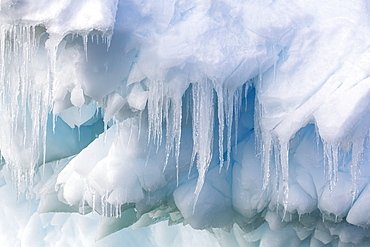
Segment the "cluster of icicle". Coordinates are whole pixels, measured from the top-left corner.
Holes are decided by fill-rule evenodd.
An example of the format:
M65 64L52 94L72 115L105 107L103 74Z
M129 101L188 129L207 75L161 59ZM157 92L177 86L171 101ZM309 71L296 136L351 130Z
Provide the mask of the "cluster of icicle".
M52 99L51 79L50 69L38 68L36 64L43 64L36 60L42 57L37 53L39 47L40 29L33 26L14 26L1 24L0 56L1 71L0 75L1 85L1 136L1 150L8 166L11 168L15 183L19 186L21 181L25 180L29 188L32 188L33 175L37 164L44 159L43 152L46 142L46 128L49 111L51 110ZM38 74L39 78L35 78L35 74L41 71L46 71L42 75ZM13 154L24 154L22 155L11 155Z
M1 140L9 141L1 146L6 161L13 174L15 183L19 186L21 181L25 181L28 187L32 189L32 179L35 169L46 161L46 128L49 115L53 109L53 90L56 79L54 72L55 68L57 47L53 47L52 51L39 48L44 45L46 33L44 28L39 26L11 26L3 25L1 31L1 82L2 136L7 136ZM220 169L225 165L227 170L230 165L232 145L232 135L236 136L242 97L246 98L246 94L251 81L229 88L225 84L215 82L200 73L198 78L175 77L169 82L162 80L145 81L148 86L148 141L153 140L157 146L161 145L163 133L163 128L166 129L166 160L174 152L178 169L179 163L181 131L183 123L183 98L187 89L191 89L191 101L187 114L191 113L193 146L191 161L190 165L196 164L199 175L195 195L198 196L202 188L207 170L214 154L212 148L215 137L214 133L215 121L218 128L218 153ZM287 139L281 139L277 136L272 136L272 131L259 123L264 116L263 107L256 102L256 132L258 143L256 152L260 155L263 168L263 190L269 186L271 160L273 159L278 171L276 175L281 177L283 191L284 207L288 204L289 188L288 184L289 172L289 141L294 135ZM332 190L337 180L339 143L324 143L325 161L325 173ZM362 132L355 136L362 139L353 141L351 174L353 178L353 197L357 195L356 181L360 173L359 168L361 164L365 139L367 135ZM87 40L90 36L93 42L95 37L86 35L82 38L87 59ZM95 38L97 43L101 39L108 43L108 50L110 40L104 36ZM20 148L18 152L25 155L7 155ZM106 99L102 98L98 104L103 105ZM110 119L104 116L106 124ZM176 84L181 85L180 91Z
M24 182L30 191L33 185L32 180L36 168L47 161L46 156L46 148L47 123L49 115L53 113L53 107L58 79L55 74L58 46L45 48L45 42L47 35L45 28L39 26L3 25L1 29L1 84L2 136L1 149L7 164L12 172L17 189ZM191 112L193 148L189 170L190 172L194 163L199 174L195 194L196 199L202 188L208 168L213 156L214 128L216 119L218 128L218 153L220 169L225 165L226 170L230 165L232 145L232 136L237 134L237 127L242 98L248 91L249 81L229 88L221 83L212 81L200 72L199 78L183 78L176 76L173 81L167 82L160 80L147 81L148 89L148 141L153 140L157 146L161 145L164 127L166 131L166 160L174 152L178 171L179 163L181 131L183 122L183 99L186 89L191 88L191 101L187 115ZM270 174L270 162L273 144L271 138L262 136L260 142L264 172L264 189L268 186ZM288 144L278 147L284 187L284 205L288 201ZM94 43L94 35L85 35L83 39L83 46L87 57L87 42L89 37ZM84 102L76 104L73 100L73 90L71 90L71 103L80 107ZM105 35L101 37L95 37L96 42L107 39ZM104 97L98 104L102 105L107 101ZM106 126L110 119L104 116ZM181 85L182 90L178 89L177 84ZM118 204L116 209L121 208ZM22 155L12 155L16 153Z
M32 180L35 169L46 162L46 146L47 123L49 114L53 112L53 98L57 97L54 89L58 84L55 72L56 60L58 47L44 48L47 34L45 28L39 26L3 25L1 29L0 45L1 61L1 87L2 131L3 141L8 141L1 145L2 152L9 167L14 175L14 181L19 187L22 180L32 190ZM199 173L196 194L199 195L209 165L212 159L212 144L214 137L214 119L217 115L219 138L218 143L220 168L226 162L227 169L230 164L231 140L233 127L237 132L237 122L243 84L236 88L228 89L218 83L214 83L204 75L197 81L175 81L170 83L182 83L181 87L186 90L191 85L192 105L191 105L193 137L193 152L190 164L195 164ZM166 123L166 154L167 158L174 152L178 163L182 123L182 98L186 91L180 91L176 85L167 85L163 80L148 82L149 87L148 104L149 137L159 146L162 140L163 123ZM85 35L83 40L85 52L87 58L87 40L89 36L94 43L94 36ZM96 42L106 39L106 35L95 38ZM104 117L106 123L111 119ZM106 42L109 50L109 38ZM224 161L224 150L227 154ZM8 155L16 153L23 155ZM248 91L248 84L244 91ZM22 149L15 152L14 149Z

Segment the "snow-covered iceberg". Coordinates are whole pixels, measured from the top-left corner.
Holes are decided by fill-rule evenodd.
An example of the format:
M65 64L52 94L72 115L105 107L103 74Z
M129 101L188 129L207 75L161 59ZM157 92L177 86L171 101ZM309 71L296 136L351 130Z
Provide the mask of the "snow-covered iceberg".
M370 244L370 215L367 205L370 201L370 136L370 4L367 0L345 1L252 1L224 0L188 1L52 0L34 1L0 0L0 125L1 177L0 194L4 201L0 206L1 243L24 246L104 246L124 243L128 246L215 246L216 242L222 246L349 246ZM202 240L189 240L191 234ZM159 221L177 226L167 227Z

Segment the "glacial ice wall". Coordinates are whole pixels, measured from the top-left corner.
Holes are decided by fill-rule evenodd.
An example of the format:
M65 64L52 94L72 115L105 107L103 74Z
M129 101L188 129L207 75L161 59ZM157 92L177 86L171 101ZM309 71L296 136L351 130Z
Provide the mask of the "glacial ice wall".
M0 146L4 195L10 196L7 185L12 184L21 209L26 197L31 205L12 230L17 233L13 244L32 246L63 244L78 236L86 236L86 242L69 244L90 245L90 238L95 238L97 246L113 234L119 240L120 230L128 227L139 228L165 221L171 224L188 224L195 229L209 229L222 246L348 246L370 244L368 203L370 199L369 181L370 45L370 7L368 1L225 1L75 1L67 0L29 1L1 0L0 5L0 95ZM3 215L17 205L13 203L0 206ZM87 226L89 221L97 226L92 237ZM62 221L51 212L69 213ZM32 237L32 230L41 229L43 233ZM55 237L64 230L69 237Z

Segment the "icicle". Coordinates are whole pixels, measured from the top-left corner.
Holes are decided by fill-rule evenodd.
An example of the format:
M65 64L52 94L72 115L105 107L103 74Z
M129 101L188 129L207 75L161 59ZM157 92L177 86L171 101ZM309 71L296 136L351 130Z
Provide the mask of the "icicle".
M219 152L220 172L221 172L224 162L224 133L225 123L224 118L225 120L224 105L224 88L221 86L216 86L215 91L216 89L217 94L218 110L218 120L219 126L218 124L219 140L218 144L219 148Z
M283 193L283 197L284 215L285 215L287 208L288 204L289 190L289 141L283 141L279 143L280 145L280 159L281 169L282 179Z
M167 98L167 96L164 100L164 103L162 108L163 112L163 121L166 122L166 134L165 153L165 167L167 167L169 158L172 152L173 148L173 138L172 140L173 134L173 126L172 119L169 118L170 99Z
M233 135L232 130L235 129L235 136L237 136L237 129L240 105L240 94L239 89L230 88L226 88L222 86L216 86L217 98L218 106L219 140L218 144L219 152L220 172L223 167L225 161L226 163L226 169L228 169L230 165L231 160L232 140ZM226 158L224 161L224 141L226 138ZM235 138L236 143L238 138ZM224 133L226 129L226 134Z
M250 85L250 82L246 82L244 85L244 93L243 98L244 96L245 102L244 111L247 111L248 109L248 93Z
M271 131L261 126L261 119L263 115L263 107L259 102L257 96L255 99L255 111L254 118L255 134L256 150L257 156L260 156L262 166L263 180L263 190L265 190L269 187L271 173L270 171L272 151L272 136ZM262 76L260 74L260 81Z
M238 142L238 130L239 126L240 110L242 106L242 96L243 84L241 87L237 88L234 94L233 102L234 118L234 134L234 145L237 146ZM234 153L237 154L237 148L234 148Z
M54 114L52 114L52 128L53 134L55 134L55 130L57 118L58 117Z
M166 105L165 109L168 113L165 116L167 124L166 127L166 162L165 167L166 167L169 156L173 150L175 155L176 175L176 181L178 186L179 178L179 158L180 154L181 136L182 112L182 98L180 97L178 98L174 98L170 100L170 104Z
M263 175L263 190L266 190L269 184L270 180L270 162L271 158L272 142L271 134L269 133L264 133L264 135L262 143L262 155Z
M329 188L330 192L332 192L334 188L337 181L338 161L338 151L339 145L337 144L328 143L324 143L324 152L325 156L324 161L326 177L329 183Z
M195 197L193 210L195 210L195 207L205 180L205 175L208 168L212 159L212 149L214 117L213 96L213 89L210 82L207 78L203 83L197 83L193 84L193 152L193 156L197 156L197 162L198 178L196 187L195 192Z
M109 35L105 35L106 42L107 46L107 53L109 51L111 44L112 34L107 34Z
M175 153L176 171L176 175L177 187L179 184L179 161L180 153L181 137L181 133L182 113L182 99L180 99L175 107L175 117L174 115L175 123L174 125L175 129L175 139L174 137L175 145Z
M368 132L366 135L359 137L361 136L355 136L355 141L353 142L352 149L352 157L351 168L352 188L351 192L352 198L352 202L354 202L358 194L358 182L360 175L360 167L363 163L364 154L364 150L366 145L366 141L368 137Z
M148 144L151 140L157 145L158 149L161 144L162 140L162 130L163 112L164 90L163 81L159 80L157 81L150 81L149 84L148 108L149 133Z
M227 92L226 97L227 101L225 105L226 117L227 134L226 135L227 144L226 149L227 149L226 168L228 169L230 165L231 153L231 145L232 133L233 115L234 105L233 107L234 101L234 94L235 92L236 91L228 89Z
M88 61L88 34L84 34L83 37L83 43L85 54L86 61Z
M190 165L189 164L188 178L190 178L191 171L195 163L197 162L196 157L197 159L197 154L195 151L197 145L195 143L195 139L193 139L199 135L198 130L198 122L193 119L199 116L196 110L194 113L193 111L192 122L192 134L194 146L193 147L191 158ZM194 84L192 87L192 98L193 96L192 107L194 108L196 107L196 103L194 100L194 98L199 97L199 95L195 94L199 92L196 90Z
M274 158L275 170L275 188L274 188L277 194L276 206L277 210L279 208L280 196L280 192L279 194L280 188L280 181L282 172L281 171L281 154L279 144L278 142L274 142L273 145Z

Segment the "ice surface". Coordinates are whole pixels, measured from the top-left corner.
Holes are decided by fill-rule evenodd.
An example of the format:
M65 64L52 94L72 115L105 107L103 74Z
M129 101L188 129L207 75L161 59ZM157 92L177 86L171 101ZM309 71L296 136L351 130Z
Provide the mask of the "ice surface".
M240 1L236 0L200 1L138 1L64 0L60 1L2 0L0 6L0 129L1 172L0 195L4 200L0 205L0 245L25 246L145 246L369 246L370 222L367 206L370 199L369 179L370 61L370 6L367 0L343 1Z

